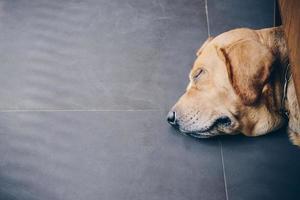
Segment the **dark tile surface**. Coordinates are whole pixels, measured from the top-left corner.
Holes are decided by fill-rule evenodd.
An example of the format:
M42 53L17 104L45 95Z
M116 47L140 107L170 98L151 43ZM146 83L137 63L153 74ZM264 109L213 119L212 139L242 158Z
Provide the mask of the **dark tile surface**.
M300 165L300 150L291 144L284 130L280 130L269 135L255 138L250 138L241 136L233 137L227 137L222 139L224 157L225 169L227 180L228 195L230 200L271 200L294 199L300 199L300 194L299 185L300 175L299 171Z
M274 10L274 0L265 0L261 1L257 0L253 1L254 0L208 0L208 13L210 25L210 31L212 36L215 36L223 32L230 30L234 28L238 28L245 27L257 29L262 28L271 27L273 26L274 16L273 14Z
M40 0L11 1L0 1L0 86L0 199L49 200L63 199L142 200L191 200L195 199L212 200L226 199L221 154L222 149L227 186L228 200L253 200L300 199L298 190L300 161L299 150L291 145L283 129L266 137L250 138L241 136L217 138L210 140L197 140L179 135L165 123L165 114L169 107L175 102L186 86L188 73L195 57L195 52L207 36L207 26L204 5L205 0L108 0L65 0ZM260 28L273 26L273 1L208 0L209 25L211 34L215 35L230 29L240 27Z
M207 28L203 0L176 0L172 1L164 0L143 1L133 0L96 0L78 1L68 0L64 1L56 0L42 1L38 0L12 1L1 1L0 7L1 11L0 22L1 31L0 36L0 58L1 62L0 77L0 109L146 109L157 109L164 108L174 102L183 91L187 82L188 72L195 57L196 50L207 37Z
M195 57L195 52L207 36L207 27L203 0L181 0L171 1L165 0L143 1L130 0L44 1L33 0L29 1L0 1L0 58L1 62L0 77L0 199L45 200L67 199L135 200L160 200L164 199L185 200L201 199L212 200L225 200L225 190L219 142L215 140L204 142L181 136L168 126L165 120L166 111L176 100L186 87L188 72ZM107 112L102 110L115 110Z
M164 114L157 112L84 112L17 112L0 114L0 199L4 199L53 200L59 199L68 200L80 199L99 200L114 200L118 199L127 200L159 200L163 199L186 200L221 200L225 199L225 193L220 150L218 140L197 141L191 138L176 134L164 121Z

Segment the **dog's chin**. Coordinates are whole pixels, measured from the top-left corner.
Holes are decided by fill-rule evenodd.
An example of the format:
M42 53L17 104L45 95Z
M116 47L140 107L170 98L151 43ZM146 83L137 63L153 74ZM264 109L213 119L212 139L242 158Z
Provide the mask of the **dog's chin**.
M211 131L188 131L180 129L179 130L182 134L196 138L203 139L210 138L214 137L218 135L222 135L222 134L215 130Z
M208 132L200 132L202 133L197 132L193 132L191 133L187 133L187 135L191 136L191 137L203 139L210 138L215 136L217 135L214 135Z

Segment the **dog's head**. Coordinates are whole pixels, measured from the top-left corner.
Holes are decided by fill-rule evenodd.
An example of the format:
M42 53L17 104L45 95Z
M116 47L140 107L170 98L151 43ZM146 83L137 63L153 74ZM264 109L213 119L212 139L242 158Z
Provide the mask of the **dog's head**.
M274 99L273 94L272 86L269 79L273 63L275 58L270 49L268 48L259 41L259 37L253 30L236 30L222 34L215 38L209 38L197 52L197 56L189 76L190 82L187 87L186 91L180 98L170 111L168 115L168 122L182 132L197 137L207 137L225 134L231 134L244 133L245 135L254 136L261 135L281 126L283 120L281 116L271 111L274 104L270 99Z

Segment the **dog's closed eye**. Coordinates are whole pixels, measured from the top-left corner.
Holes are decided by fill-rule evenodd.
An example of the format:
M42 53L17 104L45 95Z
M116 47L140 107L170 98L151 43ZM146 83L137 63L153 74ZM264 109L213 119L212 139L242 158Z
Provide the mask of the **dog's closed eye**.
M193 73L192 78L195 80L199 79L201 76L202 75L206 72L205 71L203 68L200 68L198 69Z

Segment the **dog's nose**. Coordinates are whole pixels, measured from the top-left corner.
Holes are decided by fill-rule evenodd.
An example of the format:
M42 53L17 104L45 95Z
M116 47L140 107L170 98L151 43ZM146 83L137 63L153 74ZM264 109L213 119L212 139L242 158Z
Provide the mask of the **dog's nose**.
M167 120L169 124L174 125L176 124L176 112L172 111L170 111L167 116Z

